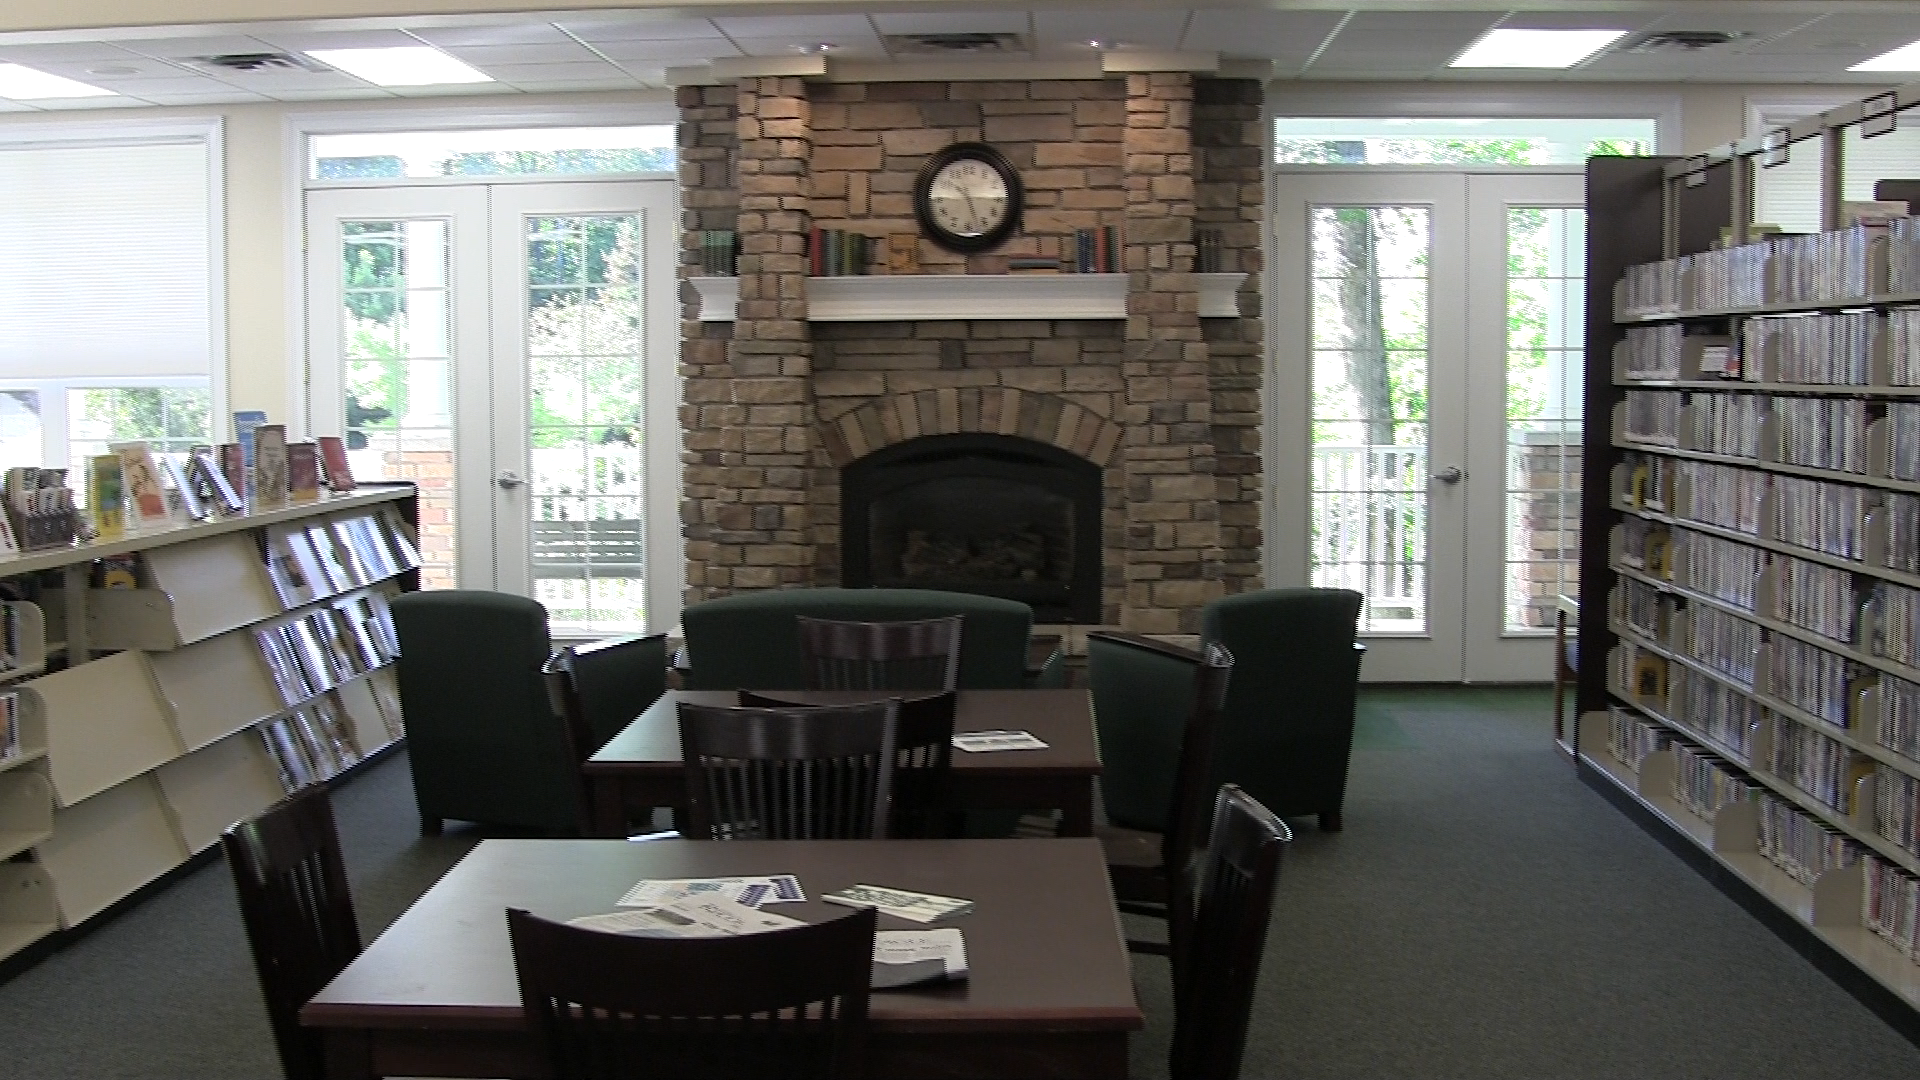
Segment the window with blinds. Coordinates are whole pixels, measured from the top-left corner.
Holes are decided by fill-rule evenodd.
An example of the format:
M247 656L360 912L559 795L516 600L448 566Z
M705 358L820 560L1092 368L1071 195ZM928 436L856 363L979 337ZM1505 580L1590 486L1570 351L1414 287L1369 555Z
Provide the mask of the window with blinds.
M0 465L72 466L112 441L145 439L159 451L211 440L215 243L212 159L208 135L165 135L0 144L0 236L7 237L10 257L0 260L0 390L8 415L0 420Z
M1820 200L1821 140L1809 139L1791 145L1789 160L1783 165L1755 170L1755 222L1775 224L1788 233L1809 233L1821 230ZM1905 121L1895 130L1874 138L1861 138L1857 127L1845 129L1842 144L1842 201L1873 201L1875 182L1882 179L1920 179L1920 126ZM1785 125L1791 118L1766 118L1766 130Z

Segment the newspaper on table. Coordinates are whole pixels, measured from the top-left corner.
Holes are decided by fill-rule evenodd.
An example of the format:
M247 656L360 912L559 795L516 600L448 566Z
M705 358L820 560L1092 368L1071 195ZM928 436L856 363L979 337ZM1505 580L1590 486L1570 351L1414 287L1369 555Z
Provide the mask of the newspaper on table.
M806 897L796 876L789 874L761 876L746 876L688 879L642 879L615 903L620 907L656 906L685 899L712 896L722 897L750 908L759 908L764 904L806 901Z
M986 752L1039 749L1047 749L1048 744L1027 731L997 729L954 734L952 738L954 748L969 752Z
M802 921L748 907L721 896L710 895L610 913L568 919L570 925L601 931L648 937L695 938L742 935L790 928L803 925Z
M874 989L896 988L927 983L965 981L969 975L962 932L956 928L937 928L928 930L906 931L885 930L876 932L870 986Z
M920 923L930 923L943 918L963 915L971 911L974 905L970 900L866 884L857 884L838 891L821 895L821 900L851 907L875 907L882 913Z

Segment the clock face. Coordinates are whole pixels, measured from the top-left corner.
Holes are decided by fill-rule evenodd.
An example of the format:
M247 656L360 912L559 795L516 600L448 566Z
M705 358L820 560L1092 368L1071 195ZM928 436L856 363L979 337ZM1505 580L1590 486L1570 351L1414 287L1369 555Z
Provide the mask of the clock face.
M983 160L967 157L949 162L936 172L927 190L928 207L935 223L955 237L969 238L982 236L992 231L1006 220L1010 205L1010 195L1006 181L998 171Z
M928 157L914 183L914 210L924 235L932 242L953 252L968 253L988 251L1006 240L1019 227L1024 199L1019 173L998 150L984 143L956 143Z

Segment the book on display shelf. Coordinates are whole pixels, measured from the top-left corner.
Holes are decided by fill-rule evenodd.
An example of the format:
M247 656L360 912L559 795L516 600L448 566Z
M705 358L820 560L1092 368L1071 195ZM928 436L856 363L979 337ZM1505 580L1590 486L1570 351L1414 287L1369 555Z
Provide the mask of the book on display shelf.
M284 506L289 502L289 463L285 429L283 425L262 424L253 429L253 497L250 504L257 509L272 509Z
M318 446L312 442L295 442L286 445L289 492L289 501L296 503L308 503L319 499L321 492L321 467Z
M332 492L341 493L355 490L356 482L352 472L345 441L340 436L321 436L317 439L320 455L320 462L326 485Z

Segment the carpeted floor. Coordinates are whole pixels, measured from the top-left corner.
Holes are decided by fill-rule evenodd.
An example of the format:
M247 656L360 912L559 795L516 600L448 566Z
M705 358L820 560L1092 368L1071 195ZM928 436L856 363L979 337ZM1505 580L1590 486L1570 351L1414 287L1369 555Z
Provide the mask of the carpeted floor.
M1370 690L1363 695L1344 834L1325 836L1303 819L1286 857L1244 1076L1293 1080L1627 1078L1850 1080L1920 1076L1920 1053L1579 781L1548 744L1546 693L1532 690ZM0 987L1 1075L32 1080L266 1080L279 1074L224 867L214 864ZM471 846L472 834L419 841L404 760L394 757L342 788L336 803L364 932L375 934ZM1134 1040L1133 1075L1163 1078L1172 1018L1163 960L1140 957L1134 969L1149 1028Z

